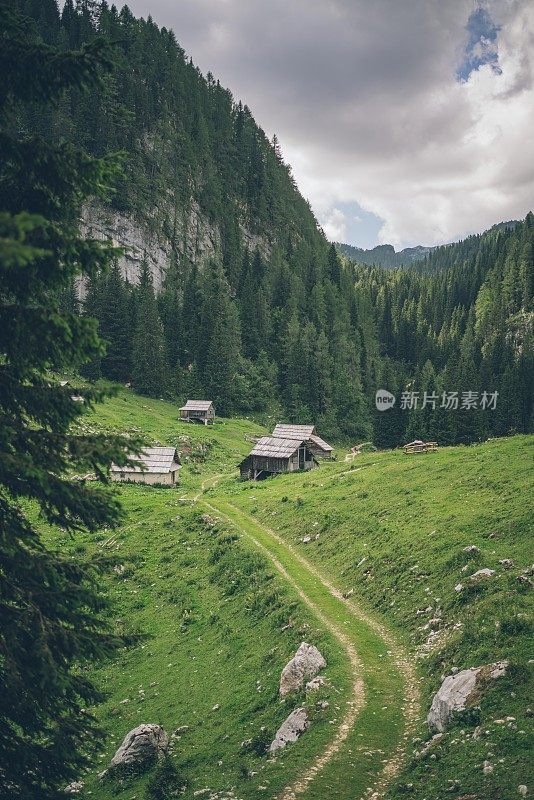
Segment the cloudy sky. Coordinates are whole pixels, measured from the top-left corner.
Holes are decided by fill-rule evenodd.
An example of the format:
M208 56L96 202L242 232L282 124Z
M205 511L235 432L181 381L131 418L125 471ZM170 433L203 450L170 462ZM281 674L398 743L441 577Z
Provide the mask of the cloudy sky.
M302 193L308 198L328 237L365 247L387 242L399 247L451 241L500 221L523 217L534 205L534 2L530 0L270 0L128 0L132 11L173 29L181 45L204 72L211 72L249 107L268 135L276 133Z

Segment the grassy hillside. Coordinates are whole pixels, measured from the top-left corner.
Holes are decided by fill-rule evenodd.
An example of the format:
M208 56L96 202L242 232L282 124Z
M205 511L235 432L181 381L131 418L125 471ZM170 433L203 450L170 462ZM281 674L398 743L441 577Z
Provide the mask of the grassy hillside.
M109 697L96 711L109 737L95 771L86 777L84 795L103 800L117 796L143 798L173 797L172 792L186 786L185 798L206 789L241 798L275 795L298 768L322 753L332 734L332 724L349 683L348 666L342 648L300 601L295 591L277 577L266 559L219 519L207 515L193 500L205 478L234 464L251 448L245 437L261 430L246 420L218 421L213 427L193 426L178 422L176 405L122 391L84 420L84 427L145 433L147 440L180 446L184 465L182 485L174 490L128 485L117 487L128 518L119 530L72 538L55 532L48 535L52 543L80 555L111 556L116 566L104 580L102 590L110 599L114 629L132 638L140 634L142 638L97 672L96 680ZM277 692L280 673L303 639L317 645L328 661L324 674L330 683L306 702L314 725L301 741L276 762L266 760L265 747L292 708L307 701L303 692L280 703ZM97 778L128 731L144 721L162 724L169 734L184 725L190 729L172 742L171 760L177 774L169 776L168 766L147 776L107 782ZM322 710L317 704L323 700L330 704Z
M206 796L243 798L278 797L282 788L307 770L333 739L351 695L351 666L333 626L356 643L365 702L342 748L304 792L306 798L371 796L366 789L397 751L403 730L409 731L408 757L386 796L436 800L449 797L498 800L518 797L517 786L533 784L528 758L531 582L529 536L534 516L531 496L533 437L519 437L410 457L398 452L372 453L348 462L324 463L316 472L253 483L240 483L235 465L251 447L246 437L262 430L248 420L222 420L210 428L179 423L175 404L141 398L125 389L85 419L84 426L145 433L151 443L176 444L183 453L182 485L175 490L122 485L119 490L129 519L120 530L71 540L53 533L53 543L79 553L112 555L118 564L102 584L111 601L114 624L119 631L147 635L100 669L96 677L109 696L97 712L110 737L100 759L103 769L126 732L140 722L160 722L170 732L186 724L189 730L174 741L170 760L177 774L164 776L162 770L120 784L100 782L94 773L86 777L86 796L103 800L116 796L141 800L170 797L184 785L186 799L207 788ZM275 762L266 758L263 746L302 695L280 705L277 694L279 672L303 638L318 645L326 656L328 685L308 702L313 719L310 730ZM505 659L510 661L509 671L481 697L481 710L458 722L425 756L417 757L429 736L424 720L432 696L449 670ZM412 676L414 695L420 690L423 710L418 730L409 730L401 715L406 688L394 653L396 641L411 651L418 678ZM386 624L392 634L385 646L371 623L325 591L322 576ZM486 581L469 587L468 576L484 566L496 570ZM481 773L485 759L494 766L491 775ZM270 558L281 562L285 571L281 577ZM316 701L325 699L330 705L320 711ZM477 545L475 553L463 552L468 545ZM511 558L508 570L498 562Z
M464 668L508 658L509 673L482 696L480 719L474 713L470 724L459 722L425 758L414 757L391 794L397 796L408 790L411 797L441 798L464 794L496 800L517 796L517 785L532 783L529 747L531 690L532 580L533 472L534 438L519 436L470 447L446 448L435 454L405 456L399 451L370 454L348 463L325 466L311 474L279 478L254 485L230 481L216 489L232 496L232 502L268 523L280 536L298 547L342 590L353 591L376 609L405 640L418 662L425 713L442 679L453 667ZM496 571L494 576L471 585L467 577L485 566ZM420 740L429 738L425 724L413 742L413 753L423 748ZM483 777L481 767L486 758L494 765L493 773ZM514 565L507 569L499 561L511 559ZM463 550L472 544L479 548L471 554ZM311 534L313 539L305 546L301 538ZM465 585L462 591L454 591L458 583Z

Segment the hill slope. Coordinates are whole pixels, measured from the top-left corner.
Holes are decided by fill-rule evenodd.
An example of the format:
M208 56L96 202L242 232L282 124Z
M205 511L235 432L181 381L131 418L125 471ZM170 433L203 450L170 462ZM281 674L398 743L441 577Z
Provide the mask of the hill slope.
M151 635L98 673L111 698L98 712L112 736L102 759L104 766L125 732L137 722L160 721L167 727L191 726L173 746L172 761L178 774L175 785L189 782L185 797L206 788L244 798L276 796L288 782L303 779L336 735L340 711L351 698L351 669L346 650L332 630L337 625L352 637L363 668L365 703L333 758L302 791L305 798L365 796L384 766L391 763L390 781L401 766L387 797L409 796L437 800L468 795L496 800L516 796L518 784L529 784L528 739L529 652L531 600L529 533L534 513L530 494L533 437L519 437L410 457L394 452L360 456L352 462L324 463L316 472L242 484L234 466L251 446L244 437L261 430L251 422L223 419L211 429L178 424L174 404L140 398L124 390L85 420L84 425L146 432L151 441L180 445L184 454L183 485L175 490L123 486L119 489L130 518L116 534L104 532L97 542L88 536L79 550L113 554L123 566L106 582L118 630L141 630ZM275 763L266 760L262 747L289 709L277 705L276 689L281 667L303 637L319 644L327 656L327 685L318 697L331 704L319 714L315 708L311 729ZM452 726L435 749L411 760L411 753L422 751L429 734L423 719L444 674L456 669L505 659L510 660L509 672L481 697L481 712ZM398 717L408 685L386 651L398 646L412 652L421 685L412 677L411 687L423 700L419 732ZM392 638L386 648L370 639L361 615L381 619ZM89 778L86 783L94 798L111 798L118 787ZM468 575L485 566L496 571L489 580L469 587ZM131 778L122 786L144 798L147 779ZM353 596L344 601L323 593L323 582ZM242 740L253 738L256 752L241 749ZM494 772L482 776L482 761L490 760ZM72 548L70 541L54 533L54 542ZM410 737L404 747L400 744L403 729ZM457 582L465 583L465 591L455 592ZM511 559L509 569L499 562ZM471 544L479 550L463 552Z

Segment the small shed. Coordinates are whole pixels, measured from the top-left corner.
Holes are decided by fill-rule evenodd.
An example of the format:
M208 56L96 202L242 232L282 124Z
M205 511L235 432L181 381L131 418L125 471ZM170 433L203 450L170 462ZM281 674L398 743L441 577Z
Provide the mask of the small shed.
M179 409L180 413L180 419L186 421L205 424L205 425L213 423L215 416L215 409L212 401L206 400L187 400L186 404Z
M154 484L174 485L178 482L181 465L178 451L173 447L151 447L145 449L137 456L133 458L136 463L129 466L123 466L111 465L111 478L115 481L131 482L155 485Z
M275 426L272 436L276 437L297 439L302 438L306 439L309 447L314 456L321 458L333 458L333 448L328 443L318 436L314 425L297 425L280 423Z
M434 452L437 450L438 446L437 442L424 442L421 440L415 440L403 446L404 454L410 454L424 452Z
M317 463L308 445L307 441L303 438L294 439L264 436L259 439L249 455L239 465L242 478L257 480L276 474L314 469Z

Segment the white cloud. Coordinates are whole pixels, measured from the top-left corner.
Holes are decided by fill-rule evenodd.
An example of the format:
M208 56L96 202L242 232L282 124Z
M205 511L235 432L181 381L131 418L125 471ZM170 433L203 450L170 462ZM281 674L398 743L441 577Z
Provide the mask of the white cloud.
M346 241L347 225L347 219L345 213L341 210L335 207L319 217L319 221L328 239L332 241L342 242Z
M501 221L523 216L534 204L534 91L533 87L534 5L528 0L489 0L484 4L499 34L492 52L498 58L499 74L493 62L478 66L463 83L456 76L468 44L467 22L474 7L473 0L374 0L246 0L131 0L130 7L137 13L152 14L156 22L173 27L181 44L205 72L209 69L250 107L267 134L277 133L299 186L332 238L339 238L347 223L338 205L356 202L385 221L378 239L401 246L449 241Z

